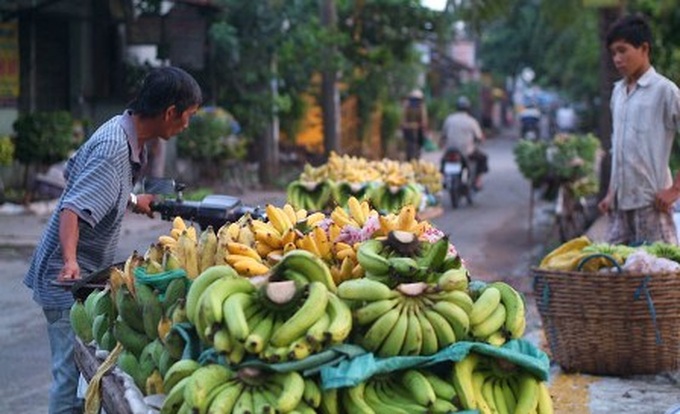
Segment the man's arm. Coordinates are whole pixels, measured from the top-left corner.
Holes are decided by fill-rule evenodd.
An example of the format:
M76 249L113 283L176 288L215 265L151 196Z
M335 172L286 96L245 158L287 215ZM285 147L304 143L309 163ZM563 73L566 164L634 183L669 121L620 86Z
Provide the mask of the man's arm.
M59 219L59 237L62 253L62 257L64 264L59 275L58 279L76 279L80 278L80 268L77 259L77 246L79 238L79 231L78 224L79 218L76 213L68 209L63 209L60 214Z

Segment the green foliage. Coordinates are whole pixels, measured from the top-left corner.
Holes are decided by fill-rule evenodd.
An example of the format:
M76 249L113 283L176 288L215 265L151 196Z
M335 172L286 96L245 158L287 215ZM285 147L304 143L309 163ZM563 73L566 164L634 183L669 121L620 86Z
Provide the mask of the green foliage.
M0 136L0 166L6 166L11 164L14 158L15 147L10 136Z
M382 108L381 136L381 140L384 144L390 141L394 138L396 132L399 128L401 120L401 109L399 105L393 102L385 104Z
M232 159L241 159L245 156L247 147L247 139L233 137L233 126L235 121L229 113L222 108L206 107L200 109L192 119L188 128L179 135L177 143L179 157L201 161L216 161Z
M70 151L74 149L73 126L73 120L70 114L64 110L56 112L39 112L20 115L13 125L16 135L15 143L16 159L25 164L49 164L64 160L68 157Z
M542 141L534 141L522 140L518 142L513 151L518 168L525 178L536 184L549 180L554 180L570 184L572 189L577 196L593 194L598 190L598 178L596 174L596 170L600 145L599 139L591 134L584 135L558 134L550 144Z

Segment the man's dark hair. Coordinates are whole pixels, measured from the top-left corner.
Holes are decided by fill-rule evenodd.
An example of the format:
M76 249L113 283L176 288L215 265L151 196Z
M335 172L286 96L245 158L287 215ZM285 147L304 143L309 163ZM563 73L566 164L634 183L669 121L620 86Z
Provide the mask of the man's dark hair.
M643 43L648 43L651 52L653 37L650 27L646 20L642 15L637 14L625 16L616 21L610 28L606 36L606 44L609 48L613 42L621 40L636 47L640 47Z
M202 104L202 93L200 87L194 78L184 70L176 67L163 67L151 70L142 80L135 98L129 103L128 108L138 115L144 118L151 118L159 115L173 104L181 115L189 107Z

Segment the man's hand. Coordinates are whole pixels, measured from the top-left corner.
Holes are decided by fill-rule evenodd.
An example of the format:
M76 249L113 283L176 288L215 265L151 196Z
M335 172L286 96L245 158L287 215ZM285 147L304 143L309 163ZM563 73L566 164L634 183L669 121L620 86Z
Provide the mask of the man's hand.
M680 196L680 190L673 185L672 187L660 191L656 194L655 203L655 207L658 211L665 212L671 212L674 204Z
M151 218L154 218L154 213L151 209L151 204L155 199L154 195L150 194L141 194L137 196L137 203L133 206L132 211L138 214L144 214Z
M80 268L76 260L67 260L64 264L61 270L57 280L62 281L73 280L80 279Z
M613 200L613 194L612 194L608 192L606 196L598 203L598 207L599 211L603 214L608 214L610 211L612 206Z

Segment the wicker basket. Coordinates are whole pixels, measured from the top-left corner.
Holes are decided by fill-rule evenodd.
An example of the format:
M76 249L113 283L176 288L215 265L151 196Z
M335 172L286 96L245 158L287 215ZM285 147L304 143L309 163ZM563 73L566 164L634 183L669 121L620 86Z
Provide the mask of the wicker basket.
M532 268L535 298L553 358L565 371L618 376L655 373L677 370L680 366L680 273L651 274L563 272Z

